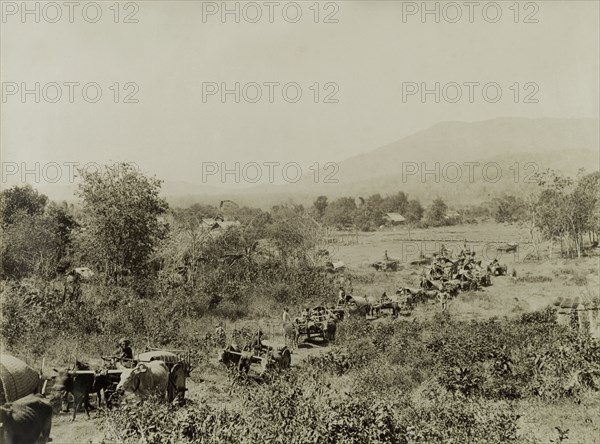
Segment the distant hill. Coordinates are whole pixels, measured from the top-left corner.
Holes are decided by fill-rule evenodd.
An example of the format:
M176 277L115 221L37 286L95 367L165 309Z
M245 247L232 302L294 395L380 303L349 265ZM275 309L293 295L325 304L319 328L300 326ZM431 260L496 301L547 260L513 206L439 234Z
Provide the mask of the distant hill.
M534 172L552 168L574 176L580 167L589 172L600 169L600 125L598 120L589 119L519 118L498 118L477 122L443 122L397 141L357 156L338 162L339 169L335 176L338 183L315 183L313 176L305 177L297 183L280 185L264 184L237 190L184 182L163 182L162 195L175 205L186 206L196 202L218 203L221 199L234 199L240 204L268 208L274 204L291 200L297 203L310 204L315 197L322 194L333 198L341 196L364 196L375 193L386 194L404 191L426 203L439 195L454 205L477 203L503 193L525 193L534 186L526 181ZM74 187L50 187L39 188L53 199L72 199ZM474 162L471 172L465 162ZM495 180L498 167L502 176ZM458 171L460 178L454 182Z
M333 197L343 195L366 195L374 193L388 194L401 190L425 201L441 196L457 203L472 204L503 193L526 193L533 185L533 174L549 168L559 170L568 175L575 175L580 168L585 168L588 172L600 169L600 128L598 119L546 119L498 118L491 120L470 123L462 122L444 122L395 142L358 156L339 162L338 184L315 184L312 178L307 178L297 184L288 185L289 192L315 195L322 194ZM263 187L263 192L269 192Z

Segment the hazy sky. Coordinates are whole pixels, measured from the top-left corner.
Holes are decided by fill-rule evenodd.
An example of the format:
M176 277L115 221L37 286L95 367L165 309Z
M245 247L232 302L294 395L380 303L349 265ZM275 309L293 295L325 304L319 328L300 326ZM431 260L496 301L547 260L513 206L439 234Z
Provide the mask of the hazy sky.
M599 117L599 1L570 1L521 2L516 9L513 1L498 1L502 17L493 24L497 10L490 2L477 2L470 24L469 6L460 1L445 7L443 3L427 2L428 8L440 10L440 24L431 13L422 20L419 2L367 1L309 2L254 2L226 2L228 9L240 8L239 24L232 13L221 19L222 2L178 1L149 1L121 3L117 12L110 2L97 2L103 15L93 24L96 9L79 1L73 11L73 23L69 22L69 8L60 1L51 6L39 1L40 24L33 13L22 17L21 2L2 2L1 57L2 102L1 135L3 162L84 162L131 161L162 178L200 183L201 162L298 162L303 165L341 160L396 140L441 121L456 120L474 121L503 116L544 117ZM402 100L406 82L425 83L429 89L455 82L461 85L462 97L456 104L430 94L422 104L419 92ZM232 89L240 82L240 104L231 93L223 104L219 93L204 97L202 93L215 84ZM481 85L497 81L503 96L496 104L484 100ZM82 95L82 84L98 83L103 93L97 103L88 103ZM285 101L281 85L296 81L303 95L295 104ZM21 95L22 86L34 90L36 81L40 83L40 103L35 103L35 94ZM133 82L140 88L134 96L138 103L124 103L124 97L136 87L125 83ZM74 103L69 103L69 87L63 82L79 82L74 88ZM444 91L448 100L456 98L456 88L450 84ZM278 82L270 104L266 82ZM466 82L478 82L470 104ZM263 97L252 104L257 91L251 82L259 83ZM114 82L119 82L119 103L114 103ZM63 96L54 104L57 90L52 81L59 84ZM339 103L322 103L330 92ZM523 103L530 92L539 103ZM519 103L515 103L515 82L519 82ZM89 100L94 100L94 85L87 90ZM296 93L292 84L287 91L291 101ZM292 23L299 8L303 14L297 23ZM315 86L318 81L319 103L315 103ZM139 23L123 23L128 15ZM486 91L492 100L496 92L493 88ZM259 10L263 17L251 24ZM459 10L463 17L451 24ZM324 23L327 16L339 23ZM274 24L268 21L271 6ZM53 24L58 11L63 15Z

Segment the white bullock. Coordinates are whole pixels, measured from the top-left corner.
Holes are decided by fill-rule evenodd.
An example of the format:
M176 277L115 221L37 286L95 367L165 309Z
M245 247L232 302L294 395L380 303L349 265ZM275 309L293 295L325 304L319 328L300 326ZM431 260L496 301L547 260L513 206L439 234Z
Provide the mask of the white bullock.
M157 395L161 398L165 397L169 381L169 371L165 363L159 360L147 362L140 362L135 368L124 370L119 383L117 387L117 391L123 391L126 393L131 393L137 397L140 401L151 395Z

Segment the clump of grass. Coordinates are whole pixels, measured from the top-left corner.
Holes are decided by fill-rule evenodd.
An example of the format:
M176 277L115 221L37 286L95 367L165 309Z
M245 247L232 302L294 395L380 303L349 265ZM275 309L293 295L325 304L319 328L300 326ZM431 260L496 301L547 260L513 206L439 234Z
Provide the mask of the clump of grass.
M587 276L583 273L575 273L571 278L571 282L576 285L579 286L583 286L587 285L588 281Z
M548 276L538 275L533 275L529 273L527 275L517 278L517 282L530 283L539 283L550 282L554 279Z

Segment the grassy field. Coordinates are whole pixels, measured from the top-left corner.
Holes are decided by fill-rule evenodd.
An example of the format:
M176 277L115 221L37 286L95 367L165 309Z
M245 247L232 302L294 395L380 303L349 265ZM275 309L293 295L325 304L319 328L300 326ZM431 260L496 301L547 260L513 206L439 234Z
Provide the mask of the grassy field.
M579 297L586 301L599 296L600 288L598 256L586 257L579 260L558 258L555 250L553 259L548 259L549 247L547 243L539 245L543 260L537 261L529 260L529 255L535 251L527 230L514 225L482 224L409 231L404 228L381 232L339 235L340 241L332 248L336 259L344 262L347 267L345 275L351 275L353 294L375 298L385 291L390 295L400 286L417 287L424 270L424 266L413 266L408 263L418 258L420 254L429 255L439 251L443 244L448 250L458 252L464 244L485 262L498 257L500 263L508 265L508 276L492 278L492 286L482 291L462 293L448 304L448 312L456 319L466 320L505 316L512 317L552 305L559 297ZM558 442L559 433L555 427L569 431L564 442L585 444L600 442L600 399L597 395L586 398L579 404L564 402L553 404L526 401L520 402L521 418L521 433L533 436L540 443ZM385 249L390 258L400 260L401 268L396 272L376 272L369 264L383 259ZM418 307L410 318L429 318L440 309L433 305ZM520 247L516 253L497 252L496 247L503 242L518 242Z
M555 251L553 259L548 259L548 243L539 245L542 260L536 261L530 259L534 249L533 244L528 243L529 235L526 229L514 225L500 224L482 224L414 230L400 229L370 233L361 233L357 236L339 235L342 240L330 248L336 260L342 260L347 266L345 276L350 275L354 294L373 298L378 297L385 291L390 295L400 286L417 287L426 266L414 266L409 263L418 258L420 254L429 255L440 251L442 246L456 255L465 243L470 250L476 252L476 257L486 263L497 257L500 263L508 265L508 276L493 278L492 286L483 291L462 293L450 303L449 309L452 314L464 319L509 315L540 309L555 302L559 297L578 297L590 299L598 295L600 286L598 270L598 256L583 258L579 260L559 258ZM400 269L396 272L376 272L369 264L383 259L386 249L390 258L400 260ZM520 243L517 252L506 253L495 250L498 245L507 241ZM514 271L517 277L512 277Z
M552 305L560 297L581 297L588 300L598 296L600 286L597 255L578 260L557 258L547 259L547 245L542 245L542 261L524 260L532 250L526 230L516 226L493 224L485 224L417 230L400 229L355 235L346 233L338 233L339 242L329 245L333 258L346 264L344 275L352 280L353 294L377 298L384 291L392 293L400 286L417 287L425 267L409 264L421 254L429 255L444 247L457 252L467 238L467 246L486 262L496 257L496 245L505 241L520 243L518 252L499 255L500 262L508 266L508 276L492 278L492 286L481 291L461 293L449 303L448 312L454 320L466 321L500 317L516 318L522 314ZM560 442L557 427L566 432L562 442L583 444L600 443L600 399L597 392L587 394L577 402L566 400L550 402L533 399L523 399L516 402L519 416L519 434L540 443ZM234 406L242 401L229 394L229 384L224 370L216 361L218 347L199 350L202 358L197 369L193 372L188 394L191 400L217 408ZM228 332L235 328L262 329L269 339L282 342L279 306L271 301L264 301L243 319L224 323ZM83 418L75 427L67 423L67 416L60 415L56 418L53 436L56 443L85 442L100 442L104 436L99 427L99 420L86 422ZM76 356L94 363L100 354L110 354L113 345L91 340L80 343L65 340L60 343L72 349L59 349L46 353L46 365L59 367L58 356ZM181 319L180 332L200 345L206 332L212 332L221 319L206 316L201 319ZM305 359L321 355L332 349L318 344L305 344L292 355L293 367L302 367ZM418 306L408 318L402 317L395 322L409 322L413 320L432 319L441 309L435 304ZM369 264L382 259L385 249L391 258L400 259L401 268L396 272L376 272ZM350 386L348 376L330 378L331 390L341 396ZM298 315L301 307L291 307L292 316ZM306 305L315 303L308 294ZM335 300L335 291L332 287L331 301Z

